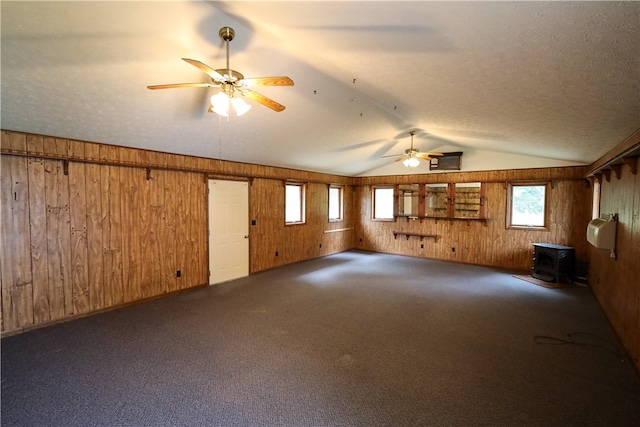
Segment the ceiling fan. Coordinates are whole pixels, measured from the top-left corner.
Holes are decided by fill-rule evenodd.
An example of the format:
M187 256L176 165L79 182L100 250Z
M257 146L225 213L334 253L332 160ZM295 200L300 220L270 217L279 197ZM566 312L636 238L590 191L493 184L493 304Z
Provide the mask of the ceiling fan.
M382 157L393 157L400 156L395 162L402 161L405 166L411 168L417 167L420 163L420 159L426 160L430 160L435 157L443 156L443 153L429 152L421 152L416 148L413 147L413 138L415 134L415 131L410 131L411 139L411 145L409 149L406 149L404 154L387 155Z
M199 61L187 58L181 58L186 62L201 70L211 78L211 82L203 83L182 83L147 86L150 90L191 87L220 87L222 91L211 97L211 105L208 111L228 117L231 103L238 115L242 115L252 107L245 103L238 95L251 99L277 112L283 111L285 106L250 89L256 86L293 86L294 82L287 76L251 78L246 78L239 72L230 68L229 63L229 43L235 36L234 30L229 27L222 27L219 32L220 38L226 42L226 69L214 69Z

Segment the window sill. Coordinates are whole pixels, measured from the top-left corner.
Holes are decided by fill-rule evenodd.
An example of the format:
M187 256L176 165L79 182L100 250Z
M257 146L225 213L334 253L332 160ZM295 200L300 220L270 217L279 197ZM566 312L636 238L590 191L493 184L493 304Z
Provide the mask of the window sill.
M549 228L544 226L535 226L515 225L511 225L507 226L507 229L517 230L538 231L549 231Z

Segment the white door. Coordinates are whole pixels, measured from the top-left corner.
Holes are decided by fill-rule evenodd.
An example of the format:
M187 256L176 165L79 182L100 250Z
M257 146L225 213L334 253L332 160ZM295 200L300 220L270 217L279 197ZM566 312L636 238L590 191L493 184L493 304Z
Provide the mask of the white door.
M249 271L248 216L248 182L216 180L209 180L209 268L210 272L209 283L213 284L247 276Z

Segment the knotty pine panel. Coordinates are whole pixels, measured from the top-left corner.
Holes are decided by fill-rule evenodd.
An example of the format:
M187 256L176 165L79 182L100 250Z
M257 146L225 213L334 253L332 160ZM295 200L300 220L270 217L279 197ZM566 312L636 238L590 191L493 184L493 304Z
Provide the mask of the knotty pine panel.
M56 320L72 314L71 272L70 239L69 186L68 176L64 174L62 161L56 160L45 160L46 237L47 241L47 278L50 320Z
M30 238L31 268L33 283L33 303L34 323L41 323L50 320L50 313L48 289L47 257L48 259L46 232L46 215L29 215L30 228L29 232ZM45 183L45 175L44 159L28 158L28 191L30 212L46 212Z
M101 192L102 185L101 166L94 164L86 164L85 169L86 175L85 179L86 201L87 243L87 267L88 283L90 284L89 303L89 310L94 311L102 309L104 305L103 235L104 237L103 228L106 217L103 211Z
M2 267L1 277L2 317L2 326L4 330L16 329L34 324L33 303L33 279L31 267L30 231L29 220L29 206L27 158L21 158L1 156L1 195L2 222L0 234L2 241L1 263Z
M85 184L86 176L86 164L71 162L69 166L70 217L71 239L71 272L72 294L73 314L83 314L90 311L89 287L88 274L87 219L86 192ZM41 213L33 211L32 215L38 215Z
M147 261L149 264L149 280L142 283L142 292L144 299L154 295L169 292L165 285L163 274L166 250L169 245L165 235L166 226L164 221L165 217L165 191L157 191L158 188L164 188L164 181L166 178L166 173L160 173L160 171L153 171L152 176L152 181L156 191L150 191L149 198L149 238L147 256Z
M140 186L144 179L144 171L136 168L121 168L120 173L120 181L122 230L126 230L126 237L122 238L122 254L129 254L123 257L123 286L124 302L130 302L135 301L141 298L141 286L139 272L141 265L141 256L139 248L140 236L138 220L142 208L139 204L140 194Z
M604 214L617 213L619 218L617 226L616 251L617 259L611 258L607 251L597 249L589 245L590 258L589 273L589 283L613 327L616 331L629 355L640 370L640 298L640 264L638 260L640 256L640 175L632 173L629 165L625 164L621 170L621 175L618 180L613 173L609 181L601 181L601 195L600 212Z
M0 145L2 152L28 154L27 145L27 135L22 133L10 132L6 131L2 131L0 141Z

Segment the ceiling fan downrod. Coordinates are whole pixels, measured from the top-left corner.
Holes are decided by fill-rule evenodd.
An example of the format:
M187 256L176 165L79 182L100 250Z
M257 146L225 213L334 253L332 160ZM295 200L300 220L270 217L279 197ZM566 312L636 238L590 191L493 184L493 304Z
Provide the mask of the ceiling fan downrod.
M227 75L230 82L232 78L232 75L229 63L229 42L232 41L235 36L235 32L232 28L228 27L222 27L219 31L219 35L226 43L226 63Z

